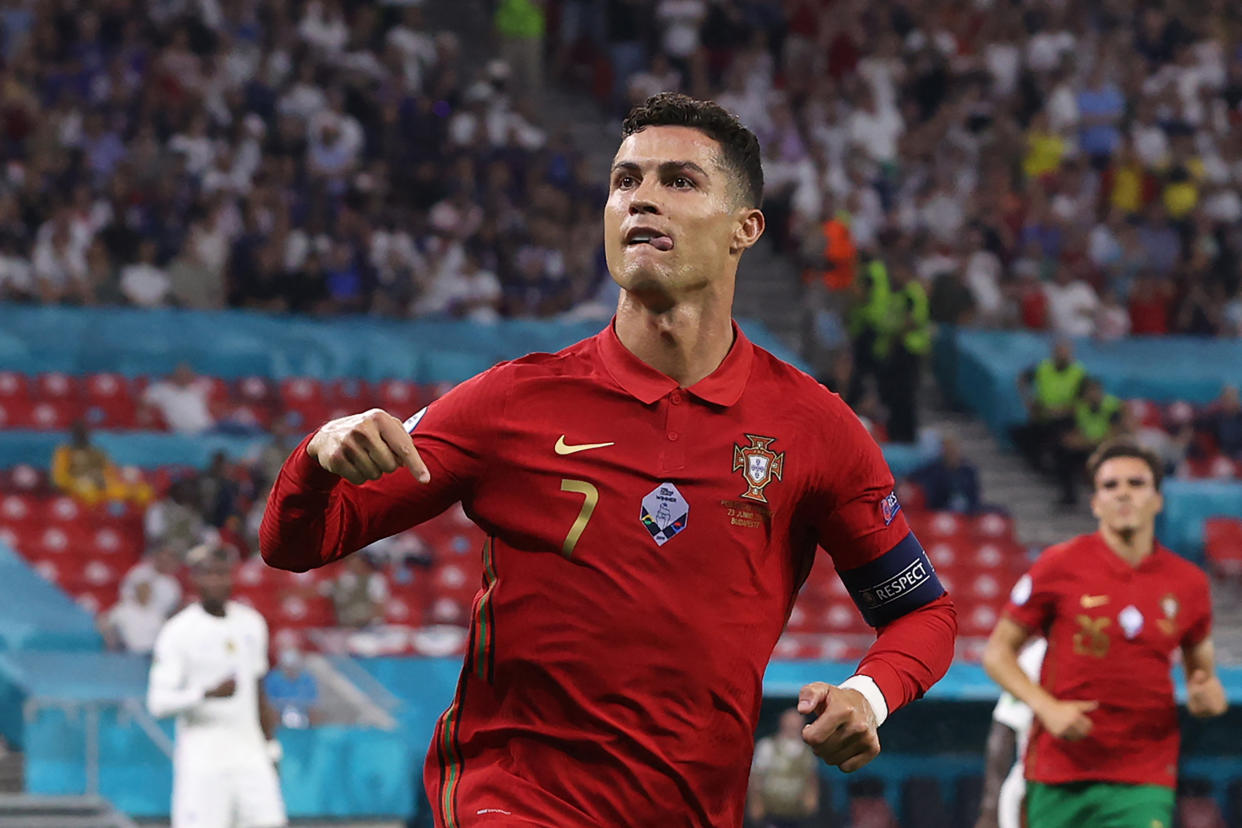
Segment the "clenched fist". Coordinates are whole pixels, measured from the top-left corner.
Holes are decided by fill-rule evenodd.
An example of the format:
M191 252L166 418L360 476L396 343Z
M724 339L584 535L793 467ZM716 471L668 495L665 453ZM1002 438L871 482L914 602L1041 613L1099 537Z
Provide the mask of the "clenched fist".
M801 688L797 710L804 714L814 714L818 717L803 728L802 737L816 755L830 765L838 766L845 772L855 771L867 764L879 754L880 750L875 712L864 696L856 689L839 687L822 682L814 682Z
M333 420L323 425L307 445L306 452L325 469L356 485L379 478L400 468L407 468L421 484L429 482L430 475L401 421L379 408Z

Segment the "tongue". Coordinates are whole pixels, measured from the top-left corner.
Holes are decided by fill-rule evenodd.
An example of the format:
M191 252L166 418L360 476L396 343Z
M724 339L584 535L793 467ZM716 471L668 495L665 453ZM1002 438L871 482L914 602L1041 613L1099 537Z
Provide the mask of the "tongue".
M655 236L649 242L649 244L659 250L666 251L673 249L673 243L670 237L666 236Z

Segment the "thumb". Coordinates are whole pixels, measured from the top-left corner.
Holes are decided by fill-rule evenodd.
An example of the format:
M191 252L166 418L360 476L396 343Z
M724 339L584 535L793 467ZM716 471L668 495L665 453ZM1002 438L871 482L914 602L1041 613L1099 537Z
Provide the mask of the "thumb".
M1081 712L1090 712L1096 710L1099 706L1099 701L1080 701L1075 704Z
M816 682L803 686L800 691L797 708L800 713L807 714L814 712L820 707L827 698L829 693L829 686L821 682Z

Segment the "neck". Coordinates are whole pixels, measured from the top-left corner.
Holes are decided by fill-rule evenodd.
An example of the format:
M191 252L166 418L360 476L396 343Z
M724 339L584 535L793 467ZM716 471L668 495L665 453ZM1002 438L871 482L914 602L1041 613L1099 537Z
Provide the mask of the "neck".
M203 599L201 602L204 611L211 615L219 617L224 617L226 613L225 610L225 602Z
M729 352L734 340L731 317L731 289L728 296L715 296L707 301L692 303L669 302L666 297L653 301L636 293L622 290L618 306L615 328L618 338L627 349L642 361L686 387L692 386L716 370Z
M1154 551L1154 525L1150 524L1139 529L1117 530L1101 524L1099 531L1108 547L1131 566L1137 566Z

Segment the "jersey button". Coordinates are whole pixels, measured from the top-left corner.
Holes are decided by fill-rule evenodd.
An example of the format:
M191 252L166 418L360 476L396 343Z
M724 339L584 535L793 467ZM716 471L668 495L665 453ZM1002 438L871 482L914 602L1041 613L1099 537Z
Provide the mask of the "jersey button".
M678 391L676 391L671 394L670 400L673 405L679 405L682 401L682 394Z
M675 431L670 431L667 436L670 441L677 441L679 438L679 433Z

